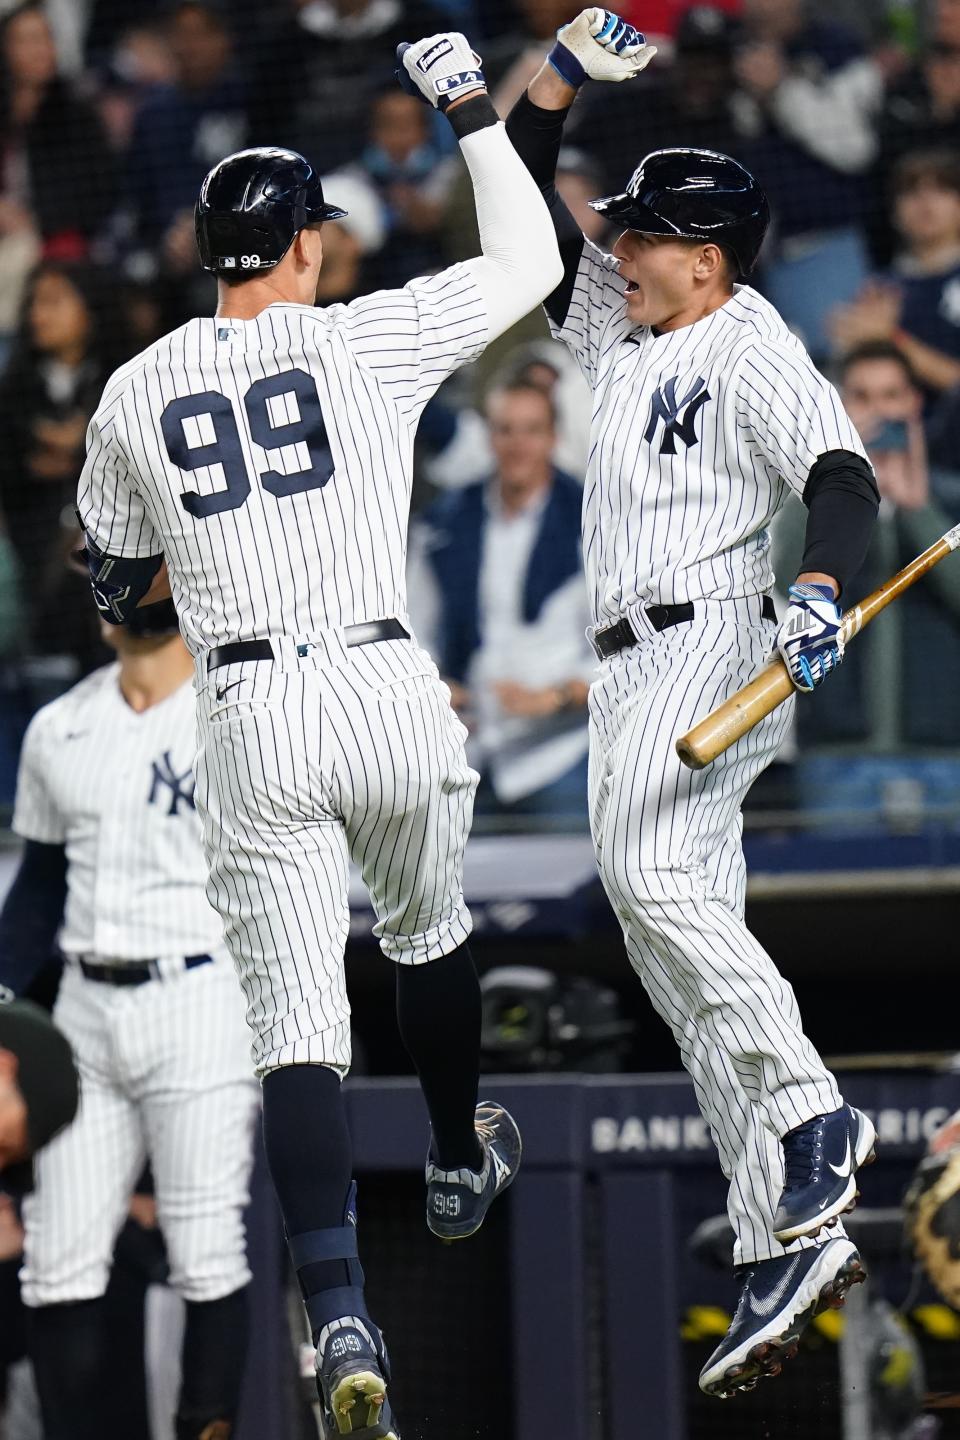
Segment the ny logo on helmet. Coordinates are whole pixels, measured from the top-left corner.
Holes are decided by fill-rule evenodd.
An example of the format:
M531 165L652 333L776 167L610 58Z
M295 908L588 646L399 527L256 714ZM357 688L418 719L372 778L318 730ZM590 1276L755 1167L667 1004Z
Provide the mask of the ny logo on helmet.
M679 376L670 378L653 393L650 418L643 438L651 443L656 435L658 424L662 421L664 425L659 454L675 455L675 440L678 436L688 448L698 443L695 427L696 416L702 406L711 398L703 378L698 376L683 398L678 401L676 397L676 387Z

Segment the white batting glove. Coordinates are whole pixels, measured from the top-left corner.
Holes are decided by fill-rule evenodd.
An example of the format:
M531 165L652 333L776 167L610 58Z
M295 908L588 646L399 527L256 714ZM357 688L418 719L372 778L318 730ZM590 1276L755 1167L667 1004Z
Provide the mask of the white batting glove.
M789 606L777 634L777 646L796 688L805 692L813 691L841 662L844 652L841 612L829 586L811 583L790 585L788 592Z
M473 51L464 35L458 32L445 32L421 40L412 44L402 43L397 49L397 77L402 88L444 112L450 104L473 92L482 93L487 87L481 67L481 57Z
M558 29L556 43L548 58L550 64L564 81L576 89L588 78L604 81L621 82L632 78L643 70L657 52L656 47L647 44L644 35L613 12L597 7L582 11L572 22Z

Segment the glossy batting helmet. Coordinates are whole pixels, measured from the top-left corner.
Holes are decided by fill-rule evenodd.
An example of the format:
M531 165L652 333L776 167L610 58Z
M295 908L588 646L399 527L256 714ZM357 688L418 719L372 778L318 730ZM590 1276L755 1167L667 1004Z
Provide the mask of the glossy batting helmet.
M319 177L309 162L297 152L273 147L261 147L233 153L217 164L206 177L202 185L195 212L197 242L203 268L216 274L251 273L273 267L283 258L298 232L311 223L341 218L348 212L325 202Z
M736 160L714 151L689 148L669 148L652 152L638 165L624 193L592 201L592 207L615 223L643 233L712 241L732 251L742 275L749 275L755 263L771 217L766 196L755 178Z

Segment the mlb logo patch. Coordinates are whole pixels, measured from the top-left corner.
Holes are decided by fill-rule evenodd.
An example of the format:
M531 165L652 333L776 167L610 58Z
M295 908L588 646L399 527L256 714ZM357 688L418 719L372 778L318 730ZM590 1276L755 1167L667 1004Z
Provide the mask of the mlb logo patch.
M218 262L220 268L227 269L236 268L236 258L232 256L228 257L221 257Z

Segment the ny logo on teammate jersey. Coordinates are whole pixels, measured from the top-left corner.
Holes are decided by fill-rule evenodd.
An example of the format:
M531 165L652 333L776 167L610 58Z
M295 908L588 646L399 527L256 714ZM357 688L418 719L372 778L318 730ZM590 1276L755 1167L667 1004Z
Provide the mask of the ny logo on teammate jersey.
M190 809L195 809L194 791L195 783L192 772L189 768L180 775L175 772L170 750L166 750L159 761L152 761L152 780L147 803L164 805L169 800L168 816L178 816L181 801Z
M653 395L650 418L643 438L648 442L653 442L659 422L663 421L664 427L660 445L660 454L675 455L675 438L679 437L689 449L699 441L695 427L696 416L702 406L711 398L703 378L698 376L681 400L676 400L676 388L679 376L674 376L667 380Z

